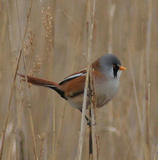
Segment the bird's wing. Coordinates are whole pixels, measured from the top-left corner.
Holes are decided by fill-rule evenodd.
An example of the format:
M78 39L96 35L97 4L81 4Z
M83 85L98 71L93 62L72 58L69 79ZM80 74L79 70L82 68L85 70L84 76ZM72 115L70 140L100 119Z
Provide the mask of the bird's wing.
M77 72L68 76L64 78L65 79L58 84L61 85L62 85L67 82L71 80L75 79L79 77L85 76L87 72L86 68L85 70L83 70L79 72Z
M86 76L87 70L82 70L82 71L75 73L67 77L61 82L59 84L61 88L64 92L66 97L73 97L77 96L81 94L83 94L85 85ZM103 79L105 80L105 78L103 74L95 70L94 69L92 73L94 77L94 80Z
M83 75L81 76L80 76L66 80L64 83L60 84L61 89L65 92L65 96L68 97L72 97L70 98L74 97L79 96L77 95L83 94L85 85L85 81L86 77L87 76Z

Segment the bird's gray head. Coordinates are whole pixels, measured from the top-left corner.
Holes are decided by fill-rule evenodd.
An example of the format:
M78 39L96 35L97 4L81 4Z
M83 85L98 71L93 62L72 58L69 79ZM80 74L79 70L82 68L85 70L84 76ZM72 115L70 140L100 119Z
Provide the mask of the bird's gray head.
M105 54L105 55L99 58L99 62L101 67L101 71L107 76L105 77L113 78L117 78L119 79L121 74L121 70L125 70L126 68L122 66L121 67L121 63L120 61L115 55L111 54Z

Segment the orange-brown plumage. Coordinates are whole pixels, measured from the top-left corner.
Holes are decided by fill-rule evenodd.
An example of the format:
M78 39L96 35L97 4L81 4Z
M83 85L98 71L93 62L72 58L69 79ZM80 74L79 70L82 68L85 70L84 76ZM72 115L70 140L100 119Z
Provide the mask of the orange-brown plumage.
M92 75L94 79L94 86L96 94L96 105L97 107L101 107L114 97L113 96L117 93L117 92L119 84L120 70L125 70L125 67L121 66L119 59L115 56L111 54L106 54L98 59L93 63L92 64ZM50 88L54 90L62 97L67 100L74 107L80 109L78 110L82 110L83 93L84 91L86 75L87 71L86 70L82 70L82 71L72 74L59 83L57 83L50 81L30 76L27 76L27 82L37 85ZM24 79L25 81L25 75L19 74ZM89 103L89 96L87 99L87 106ZM89 90L88 93L89 95Z
M61 89L65 92L65 96L68 97L72 97L76 95L77 94L83 93L85 85L85 76L80 76L82 77L78 77L74 79L73 79L70 81L68 81L60 85Z
M28 82L35 85L43 86L47 84L48 85L52 85L56 86L60 88L60 87L57 83L50 81L39 78L34 77L30 76L26 76L27 82ZM25 75L21 74L18 73L19 76L23 77L23 80L25 80Z

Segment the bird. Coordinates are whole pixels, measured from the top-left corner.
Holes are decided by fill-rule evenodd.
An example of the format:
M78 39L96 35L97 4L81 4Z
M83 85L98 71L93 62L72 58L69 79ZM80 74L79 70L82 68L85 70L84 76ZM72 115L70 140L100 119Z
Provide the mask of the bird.
M116 55L112 54L104 54L91 64L92 70L93 84L95 89L95 93L96 107L97 108L103 107L106 104L116 95L117 91L118 91L120 78L122 71L126 70L126 67L122 66L120 61L118 57ZM17 73L20 76L29 83L35 85L44 87L49 88L53 90L57 93L64 99L69 102L70 105L75 108L82 112L83 97L84 91L87 72L87 69L84 69L80 71L72 74L66 77L62 81L58 83L51 81L35 77L29 76L30 75L24 76L26 75ZM90 89L88 89L86 107L87 105L87 108L91 101L90 100ZM88 119L87 116L86 119Z

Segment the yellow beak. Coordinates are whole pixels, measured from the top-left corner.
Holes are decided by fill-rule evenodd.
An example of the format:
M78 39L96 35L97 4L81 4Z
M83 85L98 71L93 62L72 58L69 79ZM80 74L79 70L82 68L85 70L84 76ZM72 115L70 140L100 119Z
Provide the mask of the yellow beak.
M122 70L126 70L127 68L123 66L120 66L119 69Z

